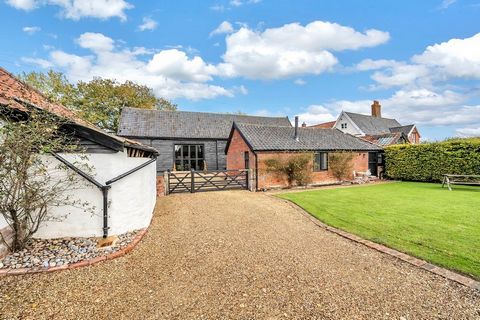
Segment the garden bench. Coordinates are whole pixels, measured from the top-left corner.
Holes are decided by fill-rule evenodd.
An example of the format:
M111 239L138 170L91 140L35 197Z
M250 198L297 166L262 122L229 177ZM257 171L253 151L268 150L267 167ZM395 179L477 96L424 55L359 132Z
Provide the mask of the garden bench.
M457 184L458 185L475 185L480 186L480 175L460 175L444 174L444 176L442 184L442 188L446 185L451 192L452 190L451 185Z

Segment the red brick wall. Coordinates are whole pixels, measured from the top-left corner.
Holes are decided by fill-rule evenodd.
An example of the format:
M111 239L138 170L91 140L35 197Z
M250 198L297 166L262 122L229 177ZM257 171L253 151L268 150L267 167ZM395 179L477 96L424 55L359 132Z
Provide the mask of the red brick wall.
M244 156L245 152L249 152L249 157L250 169L255 169L255 156L240 134L236 129L232 136L229 147L227 157L227 169L234 170L245 169L245 160Z
M157 193L157 197L159 196L163 196L164 194L164 189L165 191L164 184L164 177L162 176L157 176L157 180L156 178L157 183L156 187Z
M415 128L412 133L409 137L410 143L415 144L421 143L420 142L420 136L418 130Z
M289 186L286 178L277 175L266 171L265 160L273 158L284 160L296 155L302 154L303 153L281 152L258 152L258 189L265 189L285 187ZM353 170L363 172L368 170L368 152L355 152L355 157L353 160L353 167L351 179L353 178ZM325 171L312 172L312 180L311 184L324 184L337 182L336 178L332 174L330 170ZM313 171L313 156L309 166Z

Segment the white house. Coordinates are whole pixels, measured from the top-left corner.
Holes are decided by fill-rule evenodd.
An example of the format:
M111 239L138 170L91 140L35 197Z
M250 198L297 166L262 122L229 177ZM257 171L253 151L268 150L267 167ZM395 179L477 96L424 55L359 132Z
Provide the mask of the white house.
M66 216L66 218L45 223L34 236L40 238L73 237L105 237L147 227L150 223L156 200L156 164L157 150L134 141L108 134L91 124L81 119L68 109L63 106L51 103L40 93L19 80L0 67L0 121L11 121L13 115L25 115L32 109L39 109L55 114L68 120L65 130L71 130L84 148L93 172L86 173L80 170L73 164L80 154L53 154L44 160L53 164L61 162L75 172L86 182L85 186L75 192L75 197L96 207L93 215L75 207L53 207L49 209L51 216ZM11 231L6 222L0 216L0 232L7 237L11 236ZM0 244L0 258L5 252L5 247Z

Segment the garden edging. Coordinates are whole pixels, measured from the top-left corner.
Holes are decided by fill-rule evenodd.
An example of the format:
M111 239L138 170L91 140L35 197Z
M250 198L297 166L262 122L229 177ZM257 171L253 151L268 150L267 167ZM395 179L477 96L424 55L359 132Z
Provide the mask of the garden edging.
M51 267L41 268L30 268L8 269L0 269L0 277L5 276L16 275L20 275L40 273L53 272L57 271L74 269L87 266L94 265L100 262L114 259L125 255L132 251L135 246L139 243L147 232L147 228L139 231L132 241L131 243L117 251L111 253L107 255L101 256L86 260L84 260L71 264L64 265Z
M480 281L477 281L471 278L433 264L388 247L362 238L350 233L325 224L313 216L305 210L296 204L290 201L276 198L279 200L285 201L301 212L305 216L316 225L328 231L347 239L366 246L370 248L401 260L422 269L463 285L472 289L480 291Z

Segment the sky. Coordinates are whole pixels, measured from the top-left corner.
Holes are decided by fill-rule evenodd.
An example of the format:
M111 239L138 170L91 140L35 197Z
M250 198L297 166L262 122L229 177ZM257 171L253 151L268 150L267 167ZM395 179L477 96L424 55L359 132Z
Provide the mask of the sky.
M63 72L71 82L87 81L95 77L111 78L120 81L131 80L151 87L157 96L168 98L178 104L180 110L211 112L241 112L254 115L298 117L309 125L335 120L342 110L368 114L373 100L379 100L382 105L382 116L398 119L404 126L415 122L424 140L436 140L456 136L480 136L480 0L415 0L393 1L364 0L360 1L280 0L187 0L165 1L96 0L0 0L0 65L14 74L52 69Z

